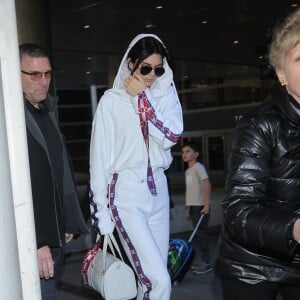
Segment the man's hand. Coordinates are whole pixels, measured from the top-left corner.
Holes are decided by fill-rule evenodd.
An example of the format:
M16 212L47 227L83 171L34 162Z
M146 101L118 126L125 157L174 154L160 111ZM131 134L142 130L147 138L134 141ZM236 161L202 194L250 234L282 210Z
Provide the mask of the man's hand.
M53 277L54 275L54 263L50 249L48 246L43 246L37 250L38 258L38 262L39 272L40 278L48 279Z
M65 233L65 242L66 244L70 242L73 238L74 235L70 233Z
M127 77L124 82L124 87L127 92L133 96L136 96L147 88L146 84L140 76L136 74L134 74Z

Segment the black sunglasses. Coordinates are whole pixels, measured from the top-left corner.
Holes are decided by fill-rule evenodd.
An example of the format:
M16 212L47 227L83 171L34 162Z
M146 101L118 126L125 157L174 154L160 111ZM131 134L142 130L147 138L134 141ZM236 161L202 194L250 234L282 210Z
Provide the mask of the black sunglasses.
M140 67L140 72L142 75L146 75L150 73L153 69L155 74L158 77L162 76L164 74L165 70L163 67L159 67L153 68L150 66L144 65Z
M52 71L51 70L44 72L36 72L38 71L33 72L29 72L22 70L21 71L22 73L31 77L31 80L35 81L39 81L42 77L44 75L46 79L51 79L52 73Z

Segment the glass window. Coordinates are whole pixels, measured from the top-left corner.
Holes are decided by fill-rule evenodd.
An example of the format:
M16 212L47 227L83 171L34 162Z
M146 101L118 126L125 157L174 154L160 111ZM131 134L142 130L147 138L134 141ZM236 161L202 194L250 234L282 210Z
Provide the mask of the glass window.
M225 165L224 162L224 137L222 136L216 136L212 137L208 137L208 152L209 166L209 170L224 170Z

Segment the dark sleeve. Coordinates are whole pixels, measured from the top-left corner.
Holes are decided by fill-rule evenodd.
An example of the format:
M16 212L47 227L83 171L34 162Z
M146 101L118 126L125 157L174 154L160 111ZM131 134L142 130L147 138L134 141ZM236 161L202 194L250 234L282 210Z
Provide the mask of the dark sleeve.
M252 247L259 248L264 251L276 252L285 255L292 255L296 247L297 243L291 240L291 229L296 219L296 215L282 209L280 205L269 205L266 200L266 191L269 177L271 174L270 162L271 164L272 153L276 140L272 131L277 125L271 124L264 120L258 120L254 118L246 118L237 125L235 136L233 140L232 149L228 164L229 170L226 185L226 195L223 204L225 227L235 241L244 245ZM278 195L278 197L284 197L284 195Z

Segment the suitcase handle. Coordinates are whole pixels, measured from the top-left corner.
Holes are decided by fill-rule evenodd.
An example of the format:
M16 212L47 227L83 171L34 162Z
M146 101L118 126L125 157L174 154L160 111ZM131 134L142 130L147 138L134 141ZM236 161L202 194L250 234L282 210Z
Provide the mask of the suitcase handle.
M204 216L204 214L201 214L201 215L192 233L191 234L191 235L188 240L189 243L191 243L192 239L193 241L194 236L196 233L201 223Z

